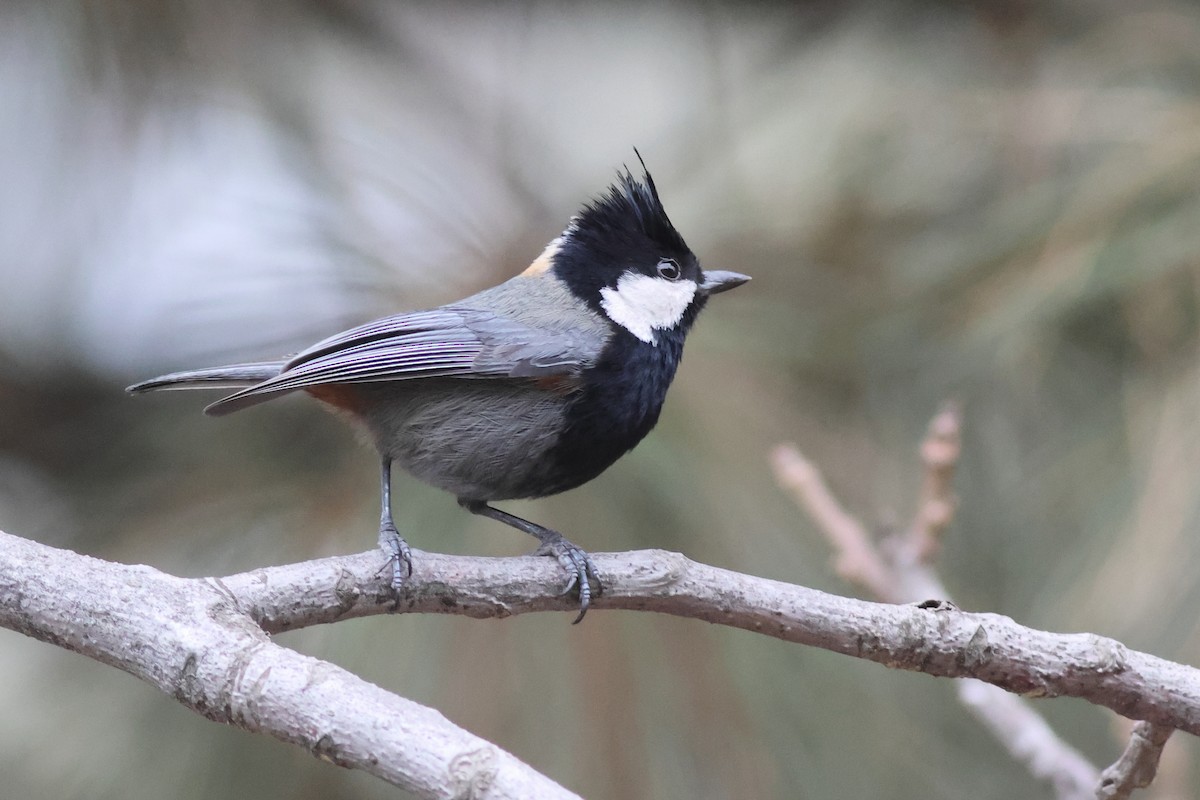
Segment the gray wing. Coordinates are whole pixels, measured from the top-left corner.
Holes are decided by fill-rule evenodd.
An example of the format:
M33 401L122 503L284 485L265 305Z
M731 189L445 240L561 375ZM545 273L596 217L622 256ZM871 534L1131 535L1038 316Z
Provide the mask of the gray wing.
M448 305L438 309L394 315L370 322L323 340L290 359L279 375L214 403L206 411L217 414L230 412L280 393L323 384L386 381L436 377L493 378L574 376L595 360L603 343L555 325L556 330L477 308Z

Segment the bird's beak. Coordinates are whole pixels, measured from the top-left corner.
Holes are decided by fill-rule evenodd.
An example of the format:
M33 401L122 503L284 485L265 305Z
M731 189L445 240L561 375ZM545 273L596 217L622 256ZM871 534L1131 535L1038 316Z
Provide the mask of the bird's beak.
M716 270L704 270L704 281L699 287L702 292L708 295L716 294L739 286L751 280L749 276L730 271Z

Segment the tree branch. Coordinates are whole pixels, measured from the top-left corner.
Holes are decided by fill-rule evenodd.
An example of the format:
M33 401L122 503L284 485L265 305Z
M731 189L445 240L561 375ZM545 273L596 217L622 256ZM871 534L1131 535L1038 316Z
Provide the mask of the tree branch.
M241 651L257 651L270 643L253 624L270 633L349 618L400 612L451 613L483 618L547 610L577 611L577 601L560 595L562 576L553 560L535 557L487 558L418 553L413 574L397 604L386 591L382 554L376 551L257 570L220 579L180 579L146 567L111 564L0 533L0 624L112 664L147 680L208 715L241 725L245 709L228 709L239 690L261 690L260 682L244 680ZM939 677L973 677L1029 697L1073 696L1109 708L1125 716L1200 734L1200 670L1130 649L1115 640L1087 633L1059 634L1028 628L998 614L965 612L943 605L930 608L872 603L696 563L676 553L650 550L593 556L605 582L605 593L594 600L594 609L650 610L722 624ZM205 647L239 652L233 656L194 652L199 636L190 629L206 618L218 621L223 637L237 632L236 640L200 641Z
M319 758L344 767L360 769L426 798L577 798L504 750L455 726L436 711L383 690L338 667L277 645L245 614L239 593L222 590L220 580L179 579L148 567L115 564L42 545L0 532L0 625L63 647L136 675L205 717L300 745ZM313 576L333 574L327 567L312 569Z

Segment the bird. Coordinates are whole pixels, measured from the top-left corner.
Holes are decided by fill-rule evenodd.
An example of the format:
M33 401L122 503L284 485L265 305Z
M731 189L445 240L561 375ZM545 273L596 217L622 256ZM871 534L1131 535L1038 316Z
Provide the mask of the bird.
M749 276L727 270L704 270L667 215L652 177L637 149L642 175L637 178L625 165L605 192L586 202L523 272L489 289L437 308L393 314L330 336L288 358L175 372L128 386L129 394L182 389L237 389L203 409L210 416L224 415L300 390L364 428L380 457L381 512L379 543L391 569L390 584L398 599L412 568L412 551L396 527L392 512L392 468L395 463L418 479L453 494L463 509L513 527L539 539L536 554L555 557L568 577L563 594L578 590L580 623L603 583L590 555L559 532L493 507L495 501L538 498L570 490L594 479L637 444L654 428L682 356L685 339L709 297L748 282Z

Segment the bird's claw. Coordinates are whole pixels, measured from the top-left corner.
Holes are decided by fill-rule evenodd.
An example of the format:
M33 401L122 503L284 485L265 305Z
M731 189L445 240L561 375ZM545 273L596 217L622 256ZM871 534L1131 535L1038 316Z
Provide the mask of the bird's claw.
M387 557L387 561L383 569L391 568L392 575L390 584L393 591L398 593L401 589L406 577L410 577L412 573L412 558L411 551L406 541L399 534L394 525L385 523L381 526L379 534L379 545Z
M588 553L559 534L554 538L544 541L535 554L554 557L568 574L568 580L562 592L564 596L578 587L580 606L579 614L571 624L577 624L584 618L593 596L592 581L595 581L595 597L603 593L603 587L595 565Z

